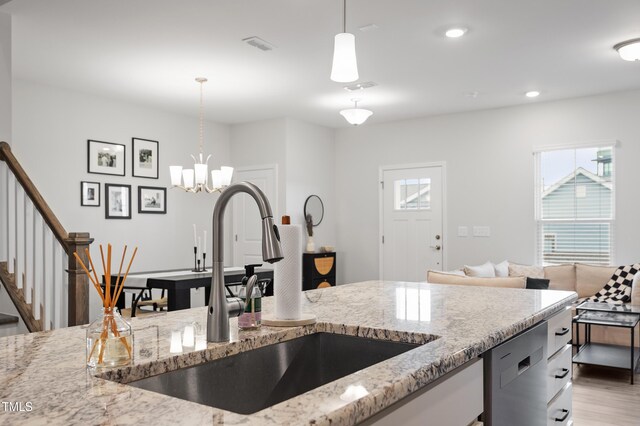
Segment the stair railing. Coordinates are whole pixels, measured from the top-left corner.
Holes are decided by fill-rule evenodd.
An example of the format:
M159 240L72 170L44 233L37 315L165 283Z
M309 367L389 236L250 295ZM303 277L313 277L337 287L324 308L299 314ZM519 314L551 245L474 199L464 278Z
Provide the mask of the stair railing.
M83 261L87 261L84 251L94 241L87 232L68 233L53 212L14 155L8 142L0 142L0 279L28 328L31 332L89 323L89 282L73 254L74 250L80 253Z

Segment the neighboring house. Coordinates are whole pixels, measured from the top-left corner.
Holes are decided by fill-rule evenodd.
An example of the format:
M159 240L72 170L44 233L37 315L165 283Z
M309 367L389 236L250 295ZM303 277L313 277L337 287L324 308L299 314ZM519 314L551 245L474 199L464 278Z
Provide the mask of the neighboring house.
M599 151L598 160L598 172L600 176L580 167L545 190L542 195L542 219L547 221L543 223L543 260L545 264L563 263L576 261L588 263L609 264L611 260L611 253L612 185L609 168L601 166L607 161L602 159Z

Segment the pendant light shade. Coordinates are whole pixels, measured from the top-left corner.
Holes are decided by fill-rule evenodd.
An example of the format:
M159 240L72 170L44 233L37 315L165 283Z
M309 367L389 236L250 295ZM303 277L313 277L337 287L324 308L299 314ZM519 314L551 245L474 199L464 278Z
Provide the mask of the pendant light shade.
M355 37L353 34L344 32L345 33L338 33L335 37L333 61L331 75L331 80L342 83L357 81L359 77L358 72L355 45Z
M342 32L336 35L334 41L334 51L331 75L331 80L341 83L346 83L358 80L359 76L358 72L355 45L355 35L346 32L346 0L343 0L343 19Z
M372 111L360 108L358 108L357 104L358 100L354 99L353 101L355 104L354 108L346 109L339 112L350 124L356 126L363 124L373 113Z

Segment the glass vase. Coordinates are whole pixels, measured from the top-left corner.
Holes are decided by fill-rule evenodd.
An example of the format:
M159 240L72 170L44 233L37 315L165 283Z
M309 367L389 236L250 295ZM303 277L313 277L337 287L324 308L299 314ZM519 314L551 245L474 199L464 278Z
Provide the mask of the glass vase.
M120 313L116 309L108 307L109 308L102 308L101 313L97 319L90 324L86 331L86 354L87 366L93 368L100 368L119 367L127 365L131 362L133 353L133 345L132 330L130 324L121 317Z

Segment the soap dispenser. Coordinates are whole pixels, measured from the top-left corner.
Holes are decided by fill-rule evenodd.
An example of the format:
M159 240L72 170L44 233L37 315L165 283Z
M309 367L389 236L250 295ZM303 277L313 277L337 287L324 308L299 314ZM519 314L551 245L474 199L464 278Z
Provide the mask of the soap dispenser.
M263 266L260 264L251 264L249 265L245 265L245 275L242 280L242 286L238 295L245 303L245 311L238 319L238 325L240 329L247 330L256 329L261 326L261 300L262 294L261 290L257 284L257 275L255 275L255 267ZM248 295L248 291L250 291L251 295Z

